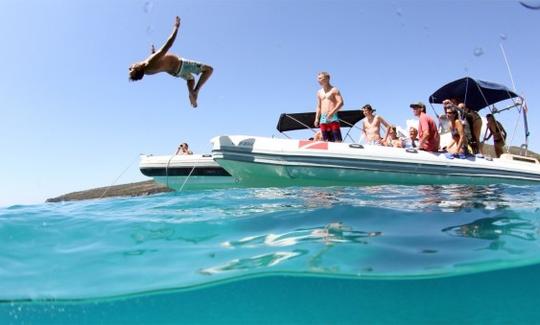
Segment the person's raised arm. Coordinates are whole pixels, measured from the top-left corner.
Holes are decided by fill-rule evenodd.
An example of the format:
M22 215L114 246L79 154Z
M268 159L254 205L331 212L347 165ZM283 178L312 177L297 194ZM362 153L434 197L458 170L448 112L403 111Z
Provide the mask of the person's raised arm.
M176 20L174 26L173 31L169 37L164 45L148 59L148 64L149 64L153 63L151 62L157 60L167 53L168 51L172 46L174 42L178 32L178 30L180 26L180 18L176 15Z

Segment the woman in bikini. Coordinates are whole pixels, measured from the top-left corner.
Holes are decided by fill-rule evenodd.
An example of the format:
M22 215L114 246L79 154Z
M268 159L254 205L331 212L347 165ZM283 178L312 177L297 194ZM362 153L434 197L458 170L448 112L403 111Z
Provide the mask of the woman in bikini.
M452 107L446 107L445 112L450 124L450 131L452 136L452 140L447 147L447 151L452 154L467 154L467 142L465 134L463 125L458 117L458 113L456 109Z
M458 104L458 108L463 110L465 117L470 128L471 138L470 145L474 154L478 154L481 150L480 146L480 140L479 140L482 127L482 120L479 114L475 111L467 107L462 103Z
M502 155L505 144L506 132L501 123L495 120L494 116L491 113L486 115L487 122L487 126L486 133L482 142L489 140L493 135L494 141L494 147L497 158L498 158ZM489 131L489 135L487 134Z
M397 136L397 131L396 126L391 125L388 129L388 134L384 142L386 146L391 147L399 148L403 148L404 147L403 140Z

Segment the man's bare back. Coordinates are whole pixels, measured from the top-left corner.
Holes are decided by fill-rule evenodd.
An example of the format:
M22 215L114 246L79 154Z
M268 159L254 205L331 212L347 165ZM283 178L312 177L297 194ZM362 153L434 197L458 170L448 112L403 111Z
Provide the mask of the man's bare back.
M179 69L182 62L178 56L170 53L166 53L166 54L150 63L148 62L145 70L145 74L150 75L157 74L155 73L165 72L175 77L175 72Z

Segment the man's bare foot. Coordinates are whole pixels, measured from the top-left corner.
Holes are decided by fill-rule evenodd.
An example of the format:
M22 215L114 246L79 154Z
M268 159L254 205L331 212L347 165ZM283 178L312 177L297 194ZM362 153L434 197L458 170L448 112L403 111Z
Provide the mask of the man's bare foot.
M194 92L190 92L189 97L190 102L193 108L196 108L197 106L197 94Z

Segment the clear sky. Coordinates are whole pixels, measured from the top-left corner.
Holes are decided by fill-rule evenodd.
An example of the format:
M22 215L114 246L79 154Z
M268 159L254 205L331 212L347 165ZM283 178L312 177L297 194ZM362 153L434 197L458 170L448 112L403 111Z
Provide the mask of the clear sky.
M180 142L188 142L195 153L209 152L211 137L226 134L273 136L279 113L315 110L318 71L328 71L345 99L345 109L359 108L368 102L391 123L405 126L405 120L413 116L407 104L420 100L427 102L428 96L445 83L466 76L512 86L499 43L504 45L518 93L527 97L531 129L530 148L539 152L540 96L540 10L528 9L517 1L423 1L211 0L154 1L134 0L77 0L3 0L0 9L0 30L2 71L0 75L0 206L43 202L47 198L74 191L109 185L129 166L117 184L144 180L137 167L139 153L172 154ZM184 81L164 74L145 77L141 82L128 82L127 68L130 64L147 56L152 42L159 48L171 33L176 14L182 18L182 25L171 51L184 57L208 63L215 68L214 75L200 92L198 109L190 108ZM511 135L516 124L517 114L509 113L500 117ZM523 130L518 129L514 145L521 144ZM353 130L354 139L359 137L359 130ZM538 5L539 1L526 1L531 5Z

